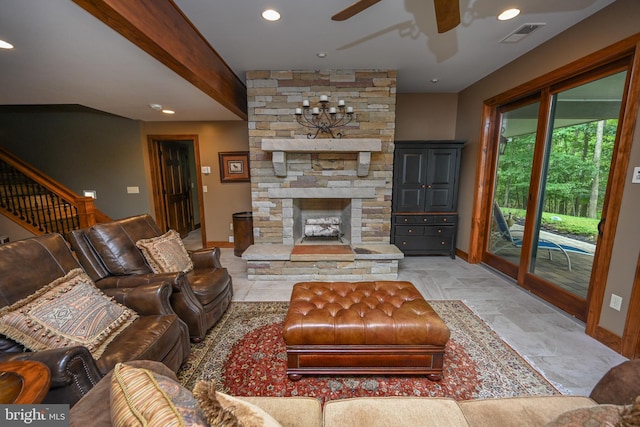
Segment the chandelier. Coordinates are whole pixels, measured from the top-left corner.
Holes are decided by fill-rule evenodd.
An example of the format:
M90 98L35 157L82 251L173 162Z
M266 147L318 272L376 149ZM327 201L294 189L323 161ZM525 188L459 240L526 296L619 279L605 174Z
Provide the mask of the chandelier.
M327 95L320 95L320 105L315 107L310 107L309 100L303 100L302 108L295 108L295 114L297 122L303 126L310 129L315 130L315 134L311 132L307 134L307 138L314 139L320 134L327 134L334 138L342 138L343 134L340 132L333 133L335 129L346 125L352 121L354 112L352 106L346 107L344 100L339 100L337 108L328 106L328 99Z

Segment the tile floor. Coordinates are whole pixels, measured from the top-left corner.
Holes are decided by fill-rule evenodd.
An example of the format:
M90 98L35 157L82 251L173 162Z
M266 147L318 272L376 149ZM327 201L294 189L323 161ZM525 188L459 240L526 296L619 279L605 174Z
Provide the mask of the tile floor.
M464 301L475 313L492 327L497 333L550 381L565 394L588 395L601 376L611 367L620 363L626 359L584 333L584 324L572 318L514 285L510 280L481 265L472 265L460 259L453 260L447 257L408 257L400 261L399 279L411 281L427 299L458 299ZM223 248L221 260L232 276L234 288L234 301L288 301L293 283L284 281L259 281L247 279L246 262L233 254L233 249Z

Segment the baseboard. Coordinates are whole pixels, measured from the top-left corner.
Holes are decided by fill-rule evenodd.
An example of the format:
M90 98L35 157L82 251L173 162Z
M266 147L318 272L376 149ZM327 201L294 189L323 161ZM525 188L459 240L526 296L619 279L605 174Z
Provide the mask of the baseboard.
M612 332L600 326L597 326L593 338L594 338L613 350L620 353L622 348L622 338L618 336Z
M207 247L212 247L229 248L233 248L235 243L231 242L219 241L208 241L207 243Z

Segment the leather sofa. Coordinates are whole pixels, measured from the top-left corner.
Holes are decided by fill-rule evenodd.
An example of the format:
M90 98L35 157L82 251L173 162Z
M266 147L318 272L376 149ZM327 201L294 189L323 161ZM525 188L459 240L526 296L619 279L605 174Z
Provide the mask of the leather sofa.
M632 396L640 396L640 360L627 361L608 372L594 388L590 397L564 395L497 398L457 401L447 398L423 397L364 397L329 401L322 407L318 399L307 397L236 397L263 409L284 427L394 427L415 426L460 427L464 426L485 427L541 427L574 410L597 410L609 405L630 405L633 401ZM107 376L70 411L70 426L82 427L89 424L96 427L106 427L111 425L111 412L108 398L111 384L111 377ZM177 381L176 376L162 365L147 361L136 361L133 366L153 371ZM566 425L584 425L570 422ZM592 425L605 425L592 422Z
M227 271L220 263L220 252L218 248L210 248L189 252L195 269L187 273L153 273L136 244L138 240L157 237L163 235L152 217L146 213L109 222L97 224L91 227L72 231L67 237L82 266L98 287L102 289L134 287L147 283L166 281L172 283L174 292L171 296L171 303L178 316L187 324L192 341L198 342L203 339L208 329L216 323L229 306L233 293L232 280Z
M100 357L95 359L86 347L76 346L31 352L15 341L0 333L0 361L34 360L44 363L51 372L51 387L43 403L66 403L73 405L119 362L141 359L147 359L161 362L173 371L177 371L190 352L187 327L172 310L169 300L172 289L169 283L146 284L137 288L107 290L106 294L137 312L139 316L110 342ZM58 234L50 234L0 245L0 308L13 305L75 269L81 268L62 236Z

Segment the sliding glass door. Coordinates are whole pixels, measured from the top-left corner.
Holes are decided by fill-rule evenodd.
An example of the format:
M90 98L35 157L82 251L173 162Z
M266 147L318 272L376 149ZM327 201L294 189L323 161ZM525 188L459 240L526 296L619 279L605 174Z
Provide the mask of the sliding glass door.
M627 71L618 69L600 73L551 88L526 101L503 106L498 110L500 127L495 136L498 153L495 168L491 218L488 222L488 242L483 260L517 280L519 284L581 319L586 319L587 303L598 238L598 230L606 200L606 192L625 86Z

